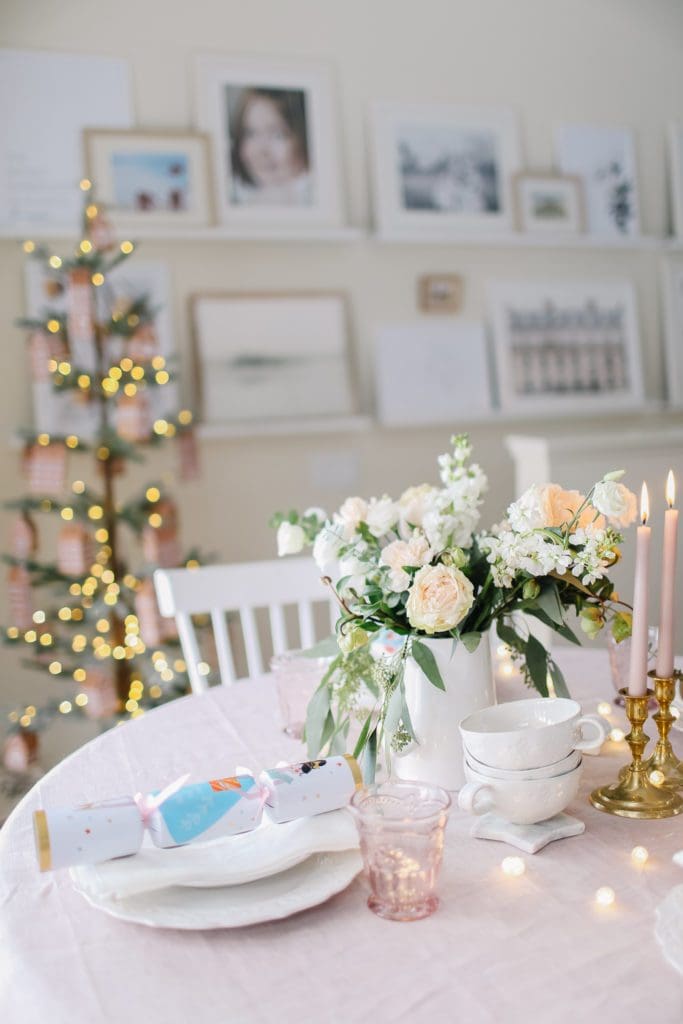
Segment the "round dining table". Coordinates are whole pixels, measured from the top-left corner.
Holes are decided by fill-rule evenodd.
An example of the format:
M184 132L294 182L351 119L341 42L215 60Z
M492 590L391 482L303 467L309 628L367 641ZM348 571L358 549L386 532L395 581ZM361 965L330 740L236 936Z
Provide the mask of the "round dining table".
M225 776L241 765L256 769L303 758L303 745L282 733L273 679L265 676L180 699L104 734L75 752L44 776L16 808L0 832L0 1021L4 1024L229 1024L396 1024L478 1024L586 1024L636 1021L654 1013L657 1024L683 1022L683 978L666 960L655 938L656 907L683 878L671 855L683 847L683 817L654 821L629 820L600 813L587 800L593 787L613 780L629 753L624 741L607 741L600 756L585 756L580 794L567 810L586 824L585 833L551 843L535 855L522 855L526 873L512 878L501 870L502 859L519 852L502 842L471 838L472 818L453 806L448 827L436 914L418 922L400 923L379 919L366 908L367 884L362 876L329 901L285 919L238 929L191 931L156 929L115 919L90 905L73 887L68 870L38 873L31 820L34 809L71 806L154 789L189 771L195 781ZM614 696L605 652L562 649L557 655L571 691L589 713ZM502 688L505 700L529 694L519 680ZM597 889L613 888L615 903L605 907L595 900ZM630 850L640 844L651 854L644 865L633 864ZM624 727L623 712L614 708L612 725ZM679 733L673 743L683 755Z

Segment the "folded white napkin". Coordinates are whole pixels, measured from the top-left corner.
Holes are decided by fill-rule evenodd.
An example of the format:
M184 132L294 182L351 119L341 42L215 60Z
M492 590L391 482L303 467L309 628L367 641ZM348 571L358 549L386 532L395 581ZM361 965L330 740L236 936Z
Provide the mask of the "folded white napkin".
M315 853L357 849L359 844L356 827L349 812L344 809L276 825L265 818L255 831L169 849L156 849L146 835L141 851L135 855L98 864L72 867L69 872L76 888L94 899L123 899L140 893L174 886L211 887L243 884L284 871Z

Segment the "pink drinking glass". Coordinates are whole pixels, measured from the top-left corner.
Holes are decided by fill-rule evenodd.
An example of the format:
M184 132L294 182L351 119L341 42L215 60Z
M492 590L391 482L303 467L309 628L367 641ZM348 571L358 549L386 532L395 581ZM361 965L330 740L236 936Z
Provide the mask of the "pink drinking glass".
M302 739L308 704L329 666L330 658L309 657L301 649L286 651L278 655L274 655L270 663L271 670L274 675L284 730L290 737Z
M442 859L445 828L451 803L448 793L442 788L418 782L389 781L364 787L354 793L350 805L359 832L361 849L371 889L367 904L376 915L390 920L411 921L427 917L437 909L439 903L435 890Z

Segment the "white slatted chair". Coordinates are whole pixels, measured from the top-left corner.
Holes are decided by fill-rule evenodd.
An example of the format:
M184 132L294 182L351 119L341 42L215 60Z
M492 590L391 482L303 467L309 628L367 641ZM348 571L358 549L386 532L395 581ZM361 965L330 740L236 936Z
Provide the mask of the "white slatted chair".
M337 608L320 579L320 574L311 556L184 569L157 570L153 575L160 612L163 617L175 617L181 644L193 692L200 693L207 689L207 680L199 671L201 655L191 615L210 613L221 679L223 685L233 683L236 677L234 657L226 622L226 612L239 612L249 676L261 675L266 668L254 611L260 608L267 608L273 653L278 654L296 645L288 641L284 606L295 605L297 609L301 648L309 647L316 642L314 608L315 603L323 603L329 607L329 618L332 628L337 617Z

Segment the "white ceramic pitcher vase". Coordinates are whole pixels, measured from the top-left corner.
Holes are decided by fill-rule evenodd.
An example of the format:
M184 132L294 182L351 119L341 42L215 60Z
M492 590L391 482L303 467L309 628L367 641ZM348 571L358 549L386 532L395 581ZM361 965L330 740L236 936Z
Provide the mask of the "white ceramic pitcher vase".
M484 634L475 652L469 652L461 642L454 647L452 639L419 638L433 654L445 685L444 692L430 682L412 657L407 660L405 670L406 700L416 740L398 754L392 755L392 773L401 779L412 779L439 785L448 790L458 790L466 783L463 767L463 751L459 727L460 722L472 712L496 703L495 684L492 669L488 634Z

